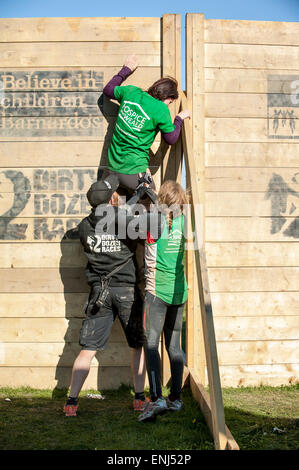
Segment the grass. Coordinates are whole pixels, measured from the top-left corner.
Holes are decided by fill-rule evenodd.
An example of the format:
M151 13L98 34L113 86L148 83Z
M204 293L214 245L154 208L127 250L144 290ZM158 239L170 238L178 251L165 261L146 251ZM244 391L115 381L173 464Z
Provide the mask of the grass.
M271 387L262 386L262 387L231 388L223 389L223 398L225 409L226 422L234 437L242 450L299 450L299 384L291 386ZM283 432L275 430L276 427Z
M155 423L139 423L132 407L133 392L131 388L123 386L118 391L103 391L104 400L88 399L85 395L96 391L85 391L81 393L79 412L77 418L66 418L62 411L66 390L53 394L51 390L36 390L28 388L13 389L7 388L0 389L0 450L162 450L214 450L213 441L200 410L199 405L193 400L189 387L183 390L184 409L179 413L168 413L157 418ZM298 449L299 435L298 421L299 415L298 403L299 385L287 387L271 387L223 389L223 397L225 409L226 423L242 450L291 450ZM275 426L285 432L279 434L273 432ZM164 389L165 395L169 389Z

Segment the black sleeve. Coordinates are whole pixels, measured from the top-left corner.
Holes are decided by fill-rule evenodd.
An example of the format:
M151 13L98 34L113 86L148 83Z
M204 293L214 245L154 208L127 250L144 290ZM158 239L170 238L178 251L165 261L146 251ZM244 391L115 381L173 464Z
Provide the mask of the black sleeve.
M146 191L146 193L153 203L156 204L157 202L157 196L155 192L150 188L147 188Z

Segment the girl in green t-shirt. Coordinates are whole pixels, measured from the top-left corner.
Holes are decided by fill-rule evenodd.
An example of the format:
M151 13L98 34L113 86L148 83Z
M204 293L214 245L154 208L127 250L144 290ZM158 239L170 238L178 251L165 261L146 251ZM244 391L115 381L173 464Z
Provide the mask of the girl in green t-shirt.
M145 245L145 294L143 318L143 326L146 338L144 347L146 356L147 370L150 386L151 399L144 412L139 416L138 421L146 421L165 411L179 411L182 407L181 392L184 364L184 359L181 347L181 337L184 306L188 296L188 288L184 271L185 237L185 217L183 213L184 206L187 202L186 194L179 183L170 180L163 183L158 194L158 208L161 215L161 227L158 238L149 231ZM162 332L164 332L166 347L170 362L171 370L171 385L170 394L165 400L162 396L161 377L161 364L159 352L159 345Z
M177 80L170 78L162 78L154 83L146 92L135 86L119 86L127 77L137 69L136 56L130 56L120 71L108 82L103 91L104 95L110 99L116 99L120 105L114 131L108 151L108 162L107 169L109 173L113 173L118 176L120 184L130 189L136 188L140 174L148 172L149 158L149 150L158 132L161 131L163 139L171 146L178 140L184 119L189 118L191 113L187 110L182 111L176 116L173 123L168 106L178 98Z

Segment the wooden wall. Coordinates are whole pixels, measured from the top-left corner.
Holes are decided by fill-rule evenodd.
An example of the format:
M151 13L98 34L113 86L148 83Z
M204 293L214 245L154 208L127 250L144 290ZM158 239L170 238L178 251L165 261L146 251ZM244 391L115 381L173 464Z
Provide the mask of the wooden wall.
M137 55L140 68L125 82L146 88L164 73L177 73L169 46L177 36L176 15L166 15L162 18L62 18L0 19L0 245L0 386L69 387L73 362L80 349L78 339L83 316L82 311L89 292L84 273L86 260L77 237L76 226L90 210L85 194L92 182L97 179L98 170L105 165L107 148L115 120L117 105L103 100L102 87L120 69L126 56L133 53ZM84 388L116 388L122 383L131 383L130 354L120 326L116 321L108 349L95 359ZM162 54L162 32L167 46ZM159 139L153 144L153 153L159 148ZM154 161L151 167L154 172L159 164ZM159 186L160 171L154 176Z
M135 53L141 65L127 81L145 88L162 75L168 74L180 78L180 15L165 15L161 18L78 18L0 19L0 382L2 386L67 387L70 382L72 364L79 350L78 337L83 316L81 312L89 291L84 274L85 258L77 238L76 225L90 210L84 194L106 162L106 154L117 110L116 105L101 98L103 86L119 69L128 54ZM222 386L294 383L298 378L299 254L298 243L299 169L299 27L298 23L284 23L208 20L199 14L187 14L187 70L186 89L193 115L193 148L198 167L197 176L203 203L197 212L202 221L202 237L207 257ZM122 383L131 383L130 354L120 327L116 321L107 351L98 354L84 388L116 388ZM188 365L196 368L203 384L205 380L204 351L197 290L193 280L190 290L188 318L192 327L187 354ZM180 171L180 146L167 154L161 167L159 158L164 151L158 138L152 149L156 155L151 165L158 186L162 177L176 178ZM189 273L192 269L192 254L188 261ZM166 362L164 378L170 374Z
M187 78L187 92L193 106L193 142L198 165L198 175L203 193L203 235L207 258L222 386L240 386L266 384L274 385L295 383L299 377L299 229L299 23L286 23L220 20L205 20L203 15L187 15L187 60L193 58ZM202 369L202 356L197 346L197 367ZM199 334L200 326L195 323Z

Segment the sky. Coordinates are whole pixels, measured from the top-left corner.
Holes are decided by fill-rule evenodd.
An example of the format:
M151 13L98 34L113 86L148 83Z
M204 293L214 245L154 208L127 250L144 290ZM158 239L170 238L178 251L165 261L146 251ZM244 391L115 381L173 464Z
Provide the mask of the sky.
M159 17L166 13L178 13L184 18L186 13L203 13L207 19L226 19L280 21L299 22L299 0L251 0L247 1L241 0L151 0L145 1L135 0L121 1L89 0L85 1L81 0L0 0L0 18L39 17L153 17Z

